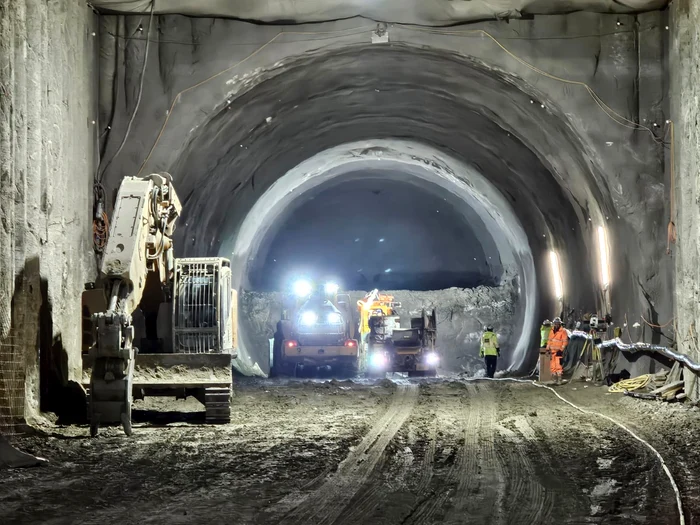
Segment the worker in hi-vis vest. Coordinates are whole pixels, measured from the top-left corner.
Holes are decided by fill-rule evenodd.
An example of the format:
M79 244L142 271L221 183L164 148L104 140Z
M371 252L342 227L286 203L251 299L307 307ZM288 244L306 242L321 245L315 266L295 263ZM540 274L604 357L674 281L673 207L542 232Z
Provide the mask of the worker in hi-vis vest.
M540 330L541 337L540 344L540 349L546 349L552 324L548 319L545 319L542 324Z
M487 377L493 378L497 367L497 360L500 355L500 349L497 336L493 331L493 327L489 325L490 326L485 327L481 340L480 351L479 356L485 359Z
M553 321L553 326L548 337L547 348L551 354L550 369L551 373L557 384L561 383L563 373L563 369L561 362L564 356L564 352L568 344L568 333L562 326L561 318L557 317Z

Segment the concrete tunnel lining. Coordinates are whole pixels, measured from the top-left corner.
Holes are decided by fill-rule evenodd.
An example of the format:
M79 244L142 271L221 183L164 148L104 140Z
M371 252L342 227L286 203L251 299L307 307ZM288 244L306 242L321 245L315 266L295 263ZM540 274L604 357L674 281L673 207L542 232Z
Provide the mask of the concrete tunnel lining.
M236 252L232 240L241 223L258 223L271 205L255 205L283 175L302 165L320 172L322 168L304 162L346 144L360 143L370 147L380 141L412 143L431 152L425 158L450 158L487 178L517 219L507 221L490 213L492 238L498 238L510 223L523 225L509 241L511 246L530 246L533 267L528 278L529 318L533 323L538 314L554 315L549 278L536 281L534 274L549 274L548 251L559 249L569 298L592 309L596 299L586 281L595 282L589 234L611 206L608 190L598 185L600 179L593 164L582 154L587 148L558 107L518 79L461 56L400 45L387 48L360 46L299 58L249 79L246 91L223 101L209 119L190 133L190 137L171 170L186 204L178 234L186 255L229 255L235 251L233 266L239 269L251 252L253 229L246 231ZM532 326L518 341L516 365L523 366ZM443 181L457 178L446 169ZM292 202L292 197L279 196L280 202ZM400 99L392 95L399 89L404 94ZM488 211L489 204L475 202ZM238 284L246 285L242 272Z
M355 171L401 172L406 177L413 177L438 185L458 197L469 210L473 210L484 229L476 228L481 243L495 245L506 274L519 277L523 303L518 330L519 336L509 365L518 370L526 359L536 321L537 283L534 261L525 231L506 200L486 178L471 168L431 148L415 143L386 140L372 140L364 142L347 144L324 151L301 163L275 182L255 203L236 233L221 241L220 256L231 257L233 269L233 282L245 288L250 263L256 256L262 241L290 205L318 186ZM245 347L246 335L241 333L242 346L239 350L245 360L260 353Z

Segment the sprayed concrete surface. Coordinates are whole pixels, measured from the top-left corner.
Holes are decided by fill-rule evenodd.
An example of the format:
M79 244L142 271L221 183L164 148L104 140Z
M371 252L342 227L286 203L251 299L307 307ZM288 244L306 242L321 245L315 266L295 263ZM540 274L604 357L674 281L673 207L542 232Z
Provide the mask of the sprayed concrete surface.
M509 203L531 249L537 272L537 299L528 303L549 318L555 310L547 251L560 250L568 302L572 308L590 310L599 304L596 227L606 225L615 255L611 291L614 314L631 320L671 317L671 260L664 257L666 204L663 168L665 150L649 132L632 130L608 117L584 87L546 77L518 62L481 31L487 32L519 57L559 78L589 84L607 105L634 121L663 124L667 67L663 55L666 13L655 12L634 16L585 13L476 24L439 32L397 25L391 27L388 46L370 44L374 21L355 19L305 26L263 26L233 20L156 16L159 38L150 45L142 101L119 159L104 170L105 184L111 192L125 176L162 170L172 173L186 206L176 234L176 254L182 256L220 255L230 257L237 274L247 268L252 272L266 261L263 253L254 250L232 253L245 218L278 181L315 156L357 141L399 140L414 142L467 165L490 181ZM138 91L144 60L148 16L102 16L101 120L111 125L104 138L107 158L117 150L131 120L134 98L126 95ZM303 205L311 194L298 188L289 204ZM251 217L265 224L277 210ZM351 240L347 231L338 231L337 244ZM429 166L436 156L416 156ZM453 164L449 165L461 183L467 183ZM251 290L242 274L242 289Z
M679 523L671 487L655 457L644 447L606 420L581 414L557 399L551 392L525 384L480 381L467 383L457 377L422 381L320 382L247 380L238 385L230 425L204 426L202 407L191 401L148 400L137 403L135 433L129 440L117 429L107 429L96 439L89 439L87 427L46 428L52 437L27 437L16 442L23 450L48 458L52 463L41 469L5 471L0 478L0 508L4 523L191 523L499 523L633 523L661 525ZM577 384L559 388L562 394L580 404L610 414L628 424L659 449L680 485L688 523L700 516L700 502L694 488L700 465L700 455L688 445L700 428L695 409L644 402L605 394L601 389Z

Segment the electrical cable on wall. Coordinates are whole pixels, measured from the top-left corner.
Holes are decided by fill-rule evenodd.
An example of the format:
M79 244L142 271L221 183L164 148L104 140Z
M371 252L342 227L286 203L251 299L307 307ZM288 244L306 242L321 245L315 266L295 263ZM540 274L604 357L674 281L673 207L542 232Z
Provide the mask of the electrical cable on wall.
M454 31L423 28L409 25L397 24L401 28L416 31L428 32L434 34L462 36L476 35L485 36L490 39L509 56L529 69L545 77L568 84L581 86L587 91L597 105L611 120L624 127L635 130L648 132L655 143L664 145L663 138L658 138L652 129L628 119L611 108L603 100L587 83L560 77L551 74L529 63L509 50L495 37L485 30L472 30ZM303 35L340 34L345 33L346 35L359 34L366 28L361 27L344 30L321 32L281 31L241 60L211 76L181 91L174 97L158 135L148 154L142 163L138 173L141 173L150 159L164 133L174 109L181 96L232 70L252 58L283 35Z
M147 33L145 50L137 99L126 129L124 136L118 148L100 172L99 149L99 138L97 146L98 152L97 159L97 170L95 175L94 192L95 198L94 202L93 235L94 251L99 254L102 253L107 242L109 233L109 223L105 208L106 197L104 188L101 182L105 173L114 160L121 152L129 136L132 125L139 108L142 96L145 77L148 60L151 33L155 7L155 0L152 0Z
M150 37L154 15L155 5L155 0L151 0L151 9L149 17L149 21L143 62L137 97L133 111L129 120L127 126L123 139L115 153L105 165L101 172L100 179L101 180L107 170L116 157L120 154L127 140L130 133L131 127L134 121L139 108L142 96L145 77L148 60L150 41Z
M165 121L162 126L156 140L142 164L137 175L141 173L150 159L162 136L167 126L176 104L182 95L201 86L218 77L232 70L252 58L268 46L275 42L277 38L284 34L297 35L314 35L325 34L351 36L361 33L368 29L374 29L375 26L361 26L363 27L343 30L321 32L281 31L276 34L269 40L242 59L234 64L203 80L181 91L175 96L167 113Z

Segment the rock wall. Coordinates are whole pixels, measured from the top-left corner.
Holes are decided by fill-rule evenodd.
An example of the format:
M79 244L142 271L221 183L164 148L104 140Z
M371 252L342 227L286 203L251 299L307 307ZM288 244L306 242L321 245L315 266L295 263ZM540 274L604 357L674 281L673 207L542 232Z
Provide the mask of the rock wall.
M671 112L674 123L675 147L675 171L671 174L675 179L676 212L674 218L677 230L677 243L673 250L676 265L675 294L676 337L679 351L692 357L695 362L700 361L700 342L698 338L698 320L700 315L700 210L697 205L700 200L700 90L700 0L681 0L673 3L671 23ZM696 398L700 397L697 384L692 394ZM690 391L691 384L685 390Z
M193 16L210 16L269 22L289 21L300 22L315 22L361 16L376 20L387 20L424 25L449 25L459 22L489 19L515 19L537 14L552 14L582 10L601 12L626 13L642 10L660 9L667 4L667 0L617 0L613 2L606 0L571 0L564 2L557 0L485 0L461 2L457 3L452 0L374 0L332 0L297 2L222 2L218 0L182 0L159 3L155 6L148 0L94 0L93 4L99 8L126 13L148 12L153 8L157 14L178 13Z
M402 321L407 323L411 316L419 316L422 308L430 309L435 308L438 322L438 344L442 357L442 368L446 371L465 371L472 374L483 368L483 361L478 357L479 339L485 325L492 324L499 335L503 354L501 368L508 367L509 350L516 343L519 333L513 333L513 327L518 325L516 316L520 315L517 288L512 282L499 287L480 287L472 289L455 288L433 291L412 291L404 290L386 291L402 304L398 311ZM269 339L273 337L277 322L281 317L283 294L275 292L243 292L240 297L240 310L241 336L247 353L253 360L239 363L240 369L249 374L256 364L265 375L269 370ZM352 303L366 296L364 291L349 291Z
M90 279L94 265L91 249L91 196L95 160L97 92L96 53L96 16L85 3L71 0L5 0L0 5L0 224L0 353L15 354L22 369L11 371L24 381L24 409L25 418L30 419L39 409L40 389L42 400L57 399L62 386L80 375L81 317L80 295L85 281ZM0 397L9 392L0 388Z

